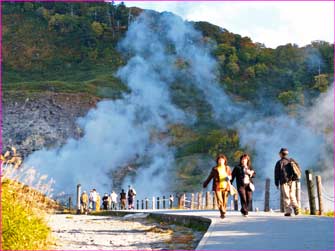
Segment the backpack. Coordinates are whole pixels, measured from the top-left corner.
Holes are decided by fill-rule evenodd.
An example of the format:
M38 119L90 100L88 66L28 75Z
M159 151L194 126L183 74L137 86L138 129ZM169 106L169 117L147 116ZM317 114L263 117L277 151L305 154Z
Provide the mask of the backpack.
M301 174L302 176L301 170L298 164L295 160L291 159L290 160L288 164L287 163L289 170L287 170L287 172L289 175L292 181L296 181L301 179Z

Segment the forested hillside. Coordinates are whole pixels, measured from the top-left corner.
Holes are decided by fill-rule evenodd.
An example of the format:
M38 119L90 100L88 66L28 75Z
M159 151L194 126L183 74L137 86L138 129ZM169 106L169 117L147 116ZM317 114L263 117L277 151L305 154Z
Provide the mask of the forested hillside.
M71 83L78 81L88 81L101 77L101 82L87 83L90 88L106 84L103 80L103 73L111 72L124 63L123 59L116 49L116 44L126 31L128 26L132 21L142 10L135 8L128 8L123 4L118 5L95 3L84 4L72 3L3 3L3 34L4 84L47 80L70 82L68 86L64 85L64 90L74 88ZM207 42L216 44L213 54L219 63L219 75L222 86L230 93L251 101L255 101L265 93L272 98L276 98L286 105L297 103L303 104L305 95L316 95L320 92L325 91L330 82L333 70L333 45L326 42L320 41L314 41L308 46L301 48L293 44L282 45L275 49L267 48L258 43L253 43L250 38L238 35L206 22L195 22L195 27L202 32ZM104 75L106 82L115 82L113 88L121 88L115 79L110 79ZM15 87L17 85L9 85L5 90ZM88 89L81 86L78 90Z

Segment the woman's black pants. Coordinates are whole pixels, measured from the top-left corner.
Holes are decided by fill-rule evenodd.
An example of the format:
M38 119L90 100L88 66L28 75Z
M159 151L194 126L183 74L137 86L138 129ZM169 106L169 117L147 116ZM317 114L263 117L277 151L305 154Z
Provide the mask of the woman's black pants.
M252 192L249 187L248 185L243 185L238 188L238 192L240 197L241 207L241 213L244 215L248 215L248 210L252 202Z

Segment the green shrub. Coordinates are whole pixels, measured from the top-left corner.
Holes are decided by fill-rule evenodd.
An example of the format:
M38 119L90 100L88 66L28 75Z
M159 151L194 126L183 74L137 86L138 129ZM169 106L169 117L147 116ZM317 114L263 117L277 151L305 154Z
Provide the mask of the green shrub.
M1 163L2 174L1 178L2 194L1 198L2 210L2 237L1 235L2 250L35 250L48 249L51 245L51 230L48 226L45 220L46 213L52 212L56 209L60 209L59 205L53 200L45 196L52 192L53 181L47 179L47 175L42 175L36 174L36 170L32 168L16 169L6 160L4 156L0 156L4 162ZM15 179L20 176L20 182Z
M326 211L323 215L330 217L334 217L334 211L328 211L327 213Z
M2 234L1 238L3 250L28 250L47 249L50 242L50 235L51 231L44 220L43 215L34 211L34 207L30 207L16 196L17 190L11 185L14 183L8 182L2 182Z

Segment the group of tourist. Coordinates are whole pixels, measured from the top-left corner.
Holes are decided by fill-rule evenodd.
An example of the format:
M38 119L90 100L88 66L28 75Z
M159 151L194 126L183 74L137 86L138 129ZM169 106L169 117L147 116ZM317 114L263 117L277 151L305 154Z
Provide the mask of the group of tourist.
M101 209L106 210L126 209L127 203L128 200L128 209L134 209L134 200L136 195L136 191L133 187L129 185L127 193L122 189L119 197L117 193L113 191L109 194L105 193L101 199L100 194L95 190L97 189L93 189L88 193L84 190L80 197L81 212L86 214L91 211L100 211ZM120 198L118 202L118 197Z
M228 158L223 154L219 154L216 159L216 165L212 168L208 178L203 182L203 187L206 188L211 180L213 180L212 190L214 191L221 218L225 218L228 198L229 193L238 193L240 199L241 207L240 213L247 218L251 206L253 193L255 189L253 180L257 174L252 166L249 154L242 154L239 159L239 164L234 167L233 172L228 165ZM282 148L279 153L280 158L275 165L274 174L274 179L277 190L280 187L283 197L285 212L284 216L291 216L291 207L296 216L301 212L297 202L295 190L297 180L301 177L298 177L297 172L301 173L300 168L296 161L288 157L288 149ZM81 210L84 214L90 211L99 211L102 205L103 210L130 209L134 209L134 204L136 193L135 189L129 185L126 193L123 188L119 195L113 190L111 194L105 193L101 200L100 196L96 189L92 189L88 195L85 190L81 195ZM236 190L232 185L236 179Z
M233 172L228 165L227 157L223 154L219 154L216 160L216 166L213 167L208 177L203 184L203 187L206 188L209 182L213 179L213 184L212 189L215 193L221 218L225 218L227 202L229 193L235 188L231 185L236 178L236 185L238 194L239 194L241 206L241 214L246 217L248 216L248 212L252 201L252 195L255 188L253 181L256 173L251 164L251 160L249 154L242 154L238 165L234 167ZM279 190L279 185L283 195L285 212L284 216L291 216L291 209L292 207L296 216L301 212L297 202L295 190L296 188L296 183L299 178L296 172L301 172L299 167L296 161L288 157L288 149L282 148L279 153L280 159L275 165L274 174L275 185Z

